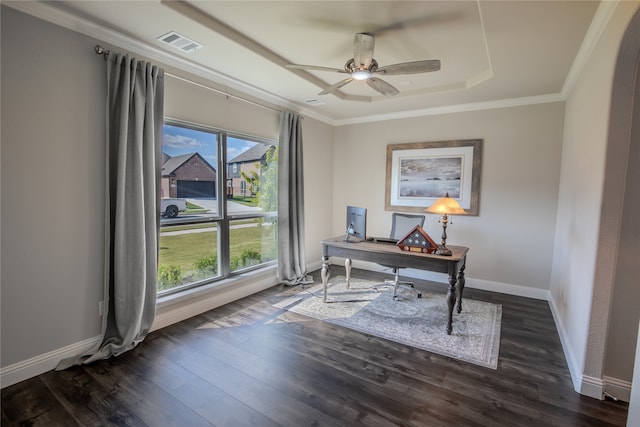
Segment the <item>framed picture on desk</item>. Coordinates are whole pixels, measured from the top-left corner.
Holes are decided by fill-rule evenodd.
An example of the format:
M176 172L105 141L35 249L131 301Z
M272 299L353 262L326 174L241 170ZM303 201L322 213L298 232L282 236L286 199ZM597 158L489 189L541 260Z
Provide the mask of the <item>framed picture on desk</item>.
M421 212L440 198L447 194L458 201L469 215L478 215L482 139L398 144L387 145L386 189L385 187L385 209L390 211Z

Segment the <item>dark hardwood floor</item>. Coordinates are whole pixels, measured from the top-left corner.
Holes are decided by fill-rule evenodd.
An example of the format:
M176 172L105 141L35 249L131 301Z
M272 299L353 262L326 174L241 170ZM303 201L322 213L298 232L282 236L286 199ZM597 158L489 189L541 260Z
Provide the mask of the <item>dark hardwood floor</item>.
M136 349L116 358L58 372L50 372L2 389L2 426L320 426L324 425L345 426L625 426L628 407L625 403L587 398L575 393L547 302L466 288L464 297L503 304L503 316L498 370L492 370L398 344L274 308L272 304L301 289L278 286L150 334ZM445 293L446 285L416 281L418 288ZM381 278L374 273L354 269L354 277ZM341 268L332 266L332 275L341 274Z

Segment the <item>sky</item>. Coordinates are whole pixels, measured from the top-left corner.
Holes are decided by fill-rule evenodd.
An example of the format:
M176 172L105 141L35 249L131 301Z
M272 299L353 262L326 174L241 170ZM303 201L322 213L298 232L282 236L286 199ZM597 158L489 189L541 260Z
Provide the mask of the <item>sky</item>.
M173 157L179 155L197 152L208 162L215 167L217 164L217 141L218 137L215 133L211 133L177 126L168 125L164 125L163 146L163 152ZM232 159L243 152L252 147L256 143L236 138L227 137L227 158Z

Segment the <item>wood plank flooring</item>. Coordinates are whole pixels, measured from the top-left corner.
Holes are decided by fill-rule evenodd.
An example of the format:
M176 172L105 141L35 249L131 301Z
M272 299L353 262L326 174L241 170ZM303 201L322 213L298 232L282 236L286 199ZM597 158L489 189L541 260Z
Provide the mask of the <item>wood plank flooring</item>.
M628 404L579 396L574 390L547 302L466 288L464 297L503 305L501 341L498 370L492 370L401 345L275 308L273 304L301 289L278 286L150 334L137 348L117 358L59 372L49 372L1 390L2 426L387 426L625 426ZM447 285L415 280L418 289L444 293ZM354 269L353 277L383 279L376 273ZM339 267L332 266L332 275L344 273ZM313 273L316 282L320 282L319 273Z

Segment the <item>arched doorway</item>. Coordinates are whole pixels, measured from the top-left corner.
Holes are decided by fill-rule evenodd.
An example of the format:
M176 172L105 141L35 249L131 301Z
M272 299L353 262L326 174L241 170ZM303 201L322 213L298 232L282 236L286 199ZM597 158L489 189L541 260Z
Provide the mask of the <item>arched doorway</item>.
M640 188L637 184L640 180L640 11L637 11L626 30L618 54L612 90L607 147L607 153L600 233L601 239L608 239L611 244L598 254L594 292L593 316L608 314L607 339L603 357L597 355L597 350L587 351L587 365L601 363L601 371L605 386L605 391L613 395L627 391L624 401L628 399L628 386L612 384L606 378L631 378L635 363L636 376L640 365L640 360L635 350L637 341L640 316L640 284L637 279L640 275L640 227L637 220L640 216ZM640 425L640 403L630 400L629 425ZM598 303L598 292L611 292L611 303Z

